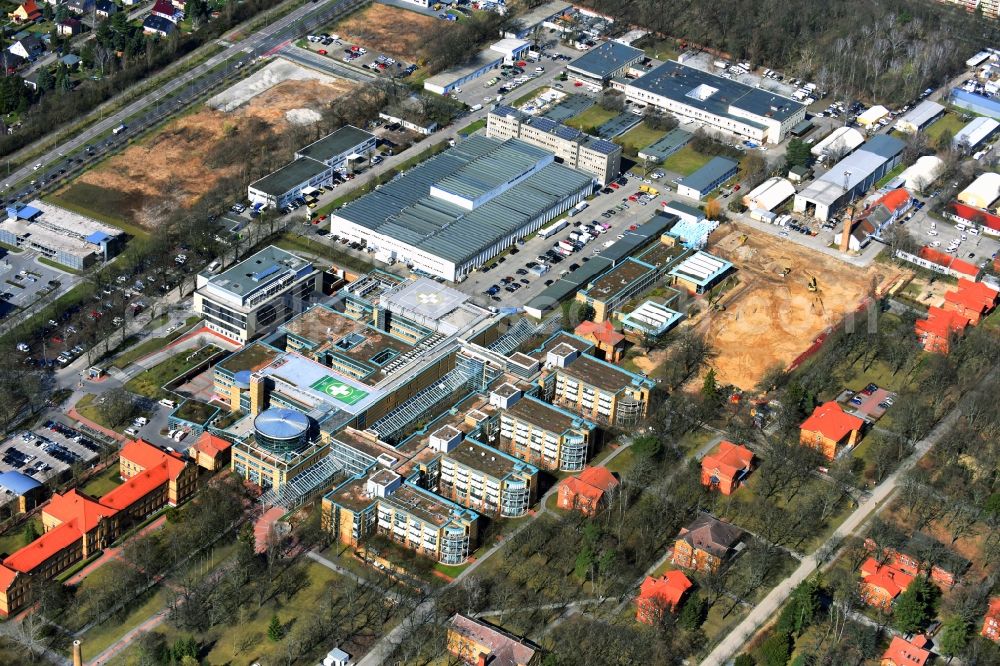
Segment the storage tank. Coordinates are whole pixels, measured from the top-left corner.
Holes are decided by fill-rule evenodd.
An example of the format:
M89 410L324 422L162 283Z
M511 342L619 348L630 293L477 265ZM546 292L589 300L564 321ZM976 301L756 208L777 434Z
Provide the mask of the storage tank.
M263 411L255 418L254 423L255 434L257 442L266 449L278 454L294 453L301 450L307 446L309 440L310 422L307 416L293 409L281 408L270 408Z

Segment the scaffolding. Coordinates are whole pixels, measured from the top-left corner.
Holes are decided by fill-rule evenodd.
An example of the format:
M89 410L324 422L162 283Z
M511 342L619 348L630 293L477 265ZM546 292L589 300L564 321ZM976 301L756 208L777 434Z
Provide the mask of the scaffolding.
M469 385L474 378L468 374L469 367L457 366L435 383L419 392L407 401L374 422L368 429L382 441L393 442L404 429L430 412L431 408L458 390Z
M262 494L258 501L263 506L280 506L286 509L291 510L302 504L304 500L319 488L325 489L331 486L336 479L344 475L344 465L330 454L302 473L296 476L290 481L280 486L277 490L270 488Z

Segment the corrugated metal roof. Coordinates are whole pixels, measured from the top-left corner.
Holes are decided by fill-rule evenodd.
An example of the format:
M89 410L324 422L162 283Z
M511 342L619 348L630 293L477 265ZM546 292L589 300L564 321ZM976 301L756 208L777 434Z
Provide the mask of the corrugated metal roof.
M682 186L691 188L700 192L704 191L718 181L718 179L738 168L739 164L735 161L724 157L716 156L698 170L687 176L681 178L678 182Z
M592 49L569 64L568 69L582 72L598 78L605 78L623 67L644 57L644 52L640 49L610 41L602 44Z

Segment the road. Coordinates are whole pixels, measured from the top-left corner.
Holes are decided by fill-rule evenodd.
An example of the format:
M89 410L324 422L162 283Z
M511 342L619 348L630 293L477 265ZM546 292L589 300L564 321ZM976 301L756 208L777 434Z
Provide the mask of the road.
M853 512L815 552L805 557L797 569L788 577L776 586L712 651L702 662L702 666L721 666L727 663L752 637L763 625L774 618L795 587L821 567L832 562L836 557L832 553L824 562L816 555L825 551L828 544L837 544L860 528L872 514L880 509L892 495L903 477L954 424L960 414L960 408L956 407L944 417L925 439L918 442L913 453L899 465L895 471L873 490L869 497Z
M270 54L294 38L326 23L334 16L358 5L358 0L337 0L319 4L307 3L242 40L231 44L224 50L197 66L142 96L117 112L98 121L33 161L43 166L36 170L33 165L28 164L10 174L4 181L4 190L35 175L47 182L65 175L57 172L66 168L65 156L89 145L97 143L97 139L128 120L130 126L123 132L105 142L102 148L109 148L159 121L166 115L179 110L238 68L242 63ZM16 189L17 198L22 199L36 192L37 188ZM128 119L151 109L155 111L138 120ZM95 155L90 154L85 156L89 162ZM166 96L171 96L171 100L162 102Z
M374 72L361 69L356 67L346 66L334 58L319 54L292 44L288 44L280 52L282 57L307 67L320 70L337 77L362 82L374 80L378 77Z

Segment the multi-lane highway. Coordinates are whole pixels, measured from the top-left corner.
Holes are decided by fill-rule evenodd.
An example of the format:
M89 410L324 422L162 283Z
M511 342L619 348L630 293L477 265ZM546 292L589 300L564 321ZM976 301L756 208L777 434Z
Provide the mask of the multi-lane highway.
M32 197L128 139L183 108L225 79L235 75L240 68L259 57L267 55L281 48L298 36L328 23L334 16L349 11L359 4L359 0L332 0L324 3L308 3L260 29L242 40L229 45L225 50L129 104L117 112L99 120L70 139L51 149L41 157L11 173L0 184L4 204ZM125 128L114 134L110 132L124 124Z

